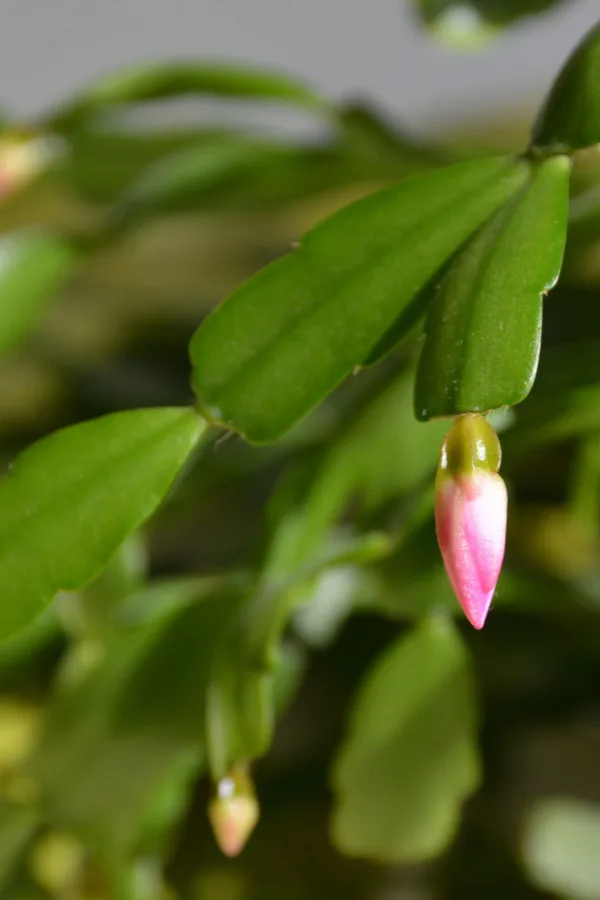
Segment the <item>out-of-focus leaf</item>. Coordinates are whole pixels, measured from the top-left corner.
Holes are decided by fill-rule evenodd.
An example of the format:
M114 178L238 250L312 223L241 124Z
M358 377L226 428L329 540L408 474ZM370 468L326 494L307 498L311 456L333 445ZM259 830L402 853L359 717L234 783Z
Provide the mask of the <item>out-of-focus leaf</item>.
M522 840L522 854L524 866L532 882L540 889L570 900L600 900L600 807L572 798L551 797L539 800L528 819Z
M600 186L595 184L583 191L572 199L569 220L569 246L573 243L585 242L597 240L600 236Z
M82 638L98 638L115 628L116 612L127 597L141 587L146 570L146 557L144 544L140 534L133 533L119 548L98 577L79 591L70 593L64 592L57 597L57 607L64 627L74 636Z
M79 883L84 870L85 849L80 842L70 835L59 831L50 830L38 837L29 856L27 868L33 880L51 896L54 897L72 893Z
M99 113L111 108L154 100L194 95L256 99L291 103L315 109L325 109L325 102L313 90L285 74L260 69L217 63L174 62L134 66L100 78L56 113L50 123L53 129L69 131L81 125Z
M7 883L20 861L39 824L37 813L29 808L3 801L0 804L0 889L4 893Z
M458 634L448 622L429 621L388 649L376 663L360 691L352 716L349 734L334 767L333 782L337 798L333 816L333 837L337 846L347 854L400 863L419 862L439 854L451 838L458 823L462 802L478 786L479 768L475 738L475 700L468 655Z
M419 16L433 31L435 35L445 42L460 49L477 48L489 38L494 36L498 30L511 24L521 18L545 12L566 1L564 0L465 0L414 0Z
M102 853L119 854L132 849L141 838L156 801L174 773L190 762L192 753L198 766L203 756L206 694L214 660L215 649L239 608L240 596L218 590L213 596L183 608L149 626L125 632L115 640L103 663L81 682L58 693L51 706L47 726L30 767L40 786L42 808L61 826L91 841Z
M193 337L190 350L194 368L193 381L203 413L211 420L236 430L253 442L268 442L287 431L368 356L379 340L437 270L479 225L523 184L530 168L527 162L506 157L466 163L418 176L349 206L308 233L301 249L261 271L208 317Z
M600 430L600 385L596 383L563 390L553 396L545 395L538 397L532 394L531 399L517 413L515 425L503 437L503 450L508 456L512 453L562 441L578 435L589 434Z
M385 184L391 179L409 175L424 168L408 161L366 158L347 142L339 140L329 144L299 146L279 140L233 132L202 134L195 142L189 141L169 155L162 155L134 180L119 201L117 217L135 217L150 213L199 209L255 211L279 207L349 185L368 183Z
M130 215L147 209L154 212L205 208L255 211L260 208L285 204L349 184L367 181L376 183L408 175L433 166L433 161L419 161L419 155L364 150L347 135L329 144L303 146L232 130L199 130L160 134L155 133L113 132L97 129L73 133L69 137L70 154L60 169L60 175L87 198L102 203L120 200L124 213L131 204Z
M144 170L166 157L184 149L192 143L199 143L205 139L213 141L218 135L196 131L153 132L125 131L108 131L102 128L77 132L69 136L68 143L69 152L61 168L61 175L83 195L93 201L103 203L112 201L138 178Z
M303 596L303 587L325 571L347 565L366 565L390 553L391 541L384 534L369 534L331 549L330 554L324 554L287 577L279 577L271 570L266 570L252 597L223 636L217 653L207 693L206 720L206 750L211 773L216 781L224 776L238 760L257 758L265 752L272 738L281 638L299 595Z
M532 387L537 369L541 341L542 295L554 286L560 272L566 239L570 163L566 157L555 157L540 164L532 173L530 181L517 196L503 207L458 256L446 275L429 309L426 325L426 340L420 360L415 391L416 414L423 419L487 410L517 404L526 397Z
M433 163L418 164L411 159L395 159L362 153L353 143L340 141L327 146L302 146L231 132L204 135L195 142L191 141L171 154L162 156L148 166L120 197L115 214L117 219L134 220L149 214L204 208L258 209L283 204L321 192L368 179L382 182L433 167Z
M274 673L273 688L274 705L279 714L284 713L293 701L299 689L308 664L307 653L297 644L287 641L281 645L277 667Z
M22 630L0 643L0 688L5 688L33 667L35 660L47 652L53 653L64 643L64 633L55 609L51 606L46 608L43 613Z
M186 147L160 160L141 174L120 199L116 211L116 218L128 220L161 211L193 207L201 204L203 196L224 180L246 170L251 164L265 156L269 158L277 149L255 139L233 135L226 135Z
M596 338L588 335L584 339L569 341L549 347L545 344L542 351L539 370L534 390L524 403L512 410L513 422L502 438L503 451L507 458L520 451L566 440L579 435L591 435L600 430L600 388L598 370L600 344ZM585 313L585 307L576 313L584 324L584 331L591 332L591 320ZM573 314L571 303L574 298L569 297L569 317Z
M396 127L374 108L362 103L352 103L338 109L338 120L349 145L356 154L379 163L386 161L397 166L402 165L415 172L451 164L460 161L458 152L433 144L427 144L414 138Z
M251 590L254 585L254 578L244 573L233 572L222 577L218 576L196 576L154 580L134 591L127 599L118 612L118 621L125 626L133 626L157 621L171 614L178 609L191 604L199 602L212 595L218 590L224 590L228 588Z
M600 24L596 24L585 36L569 57L557 77L541 110L533 130L532 147L545 152L566 152L591 146L600 143Z
M368 406L361 416L342 433L324 461L303 503L283 520L271 548L267 566L270 571L290 571L308 560L323 543L328 532L342 514L351 497L359 497L367 511L372 512L386 502L418 487L427 475L433 473L439 455L441 442L447 427L445 422L420 423L415 420L412 407L413 373L411 369L394 380Z
M156 508L199 439L204 427L201 419L190 409L166 408L117 413L59 431L29 448L19 457L10 473L0 482L0 583L2 587L2 601L0 605L0 635L5 636L23 627L36 616L59 589L73 590L81 587L95 577L127 536L144 522Z
M10 350L25 337L60 289L72 274L81 257L73 244L59 235L34 229L27 231L11 233L0 236L0 352Z
M434 488L433 481L409 514L402 530L397 551L384 561L378 571L380 580L379 589L372 597L372 606L384 615L394 618L414 620L427 615L449 615L460 610L442 563L435 531L434 514Z
M263 659L253 659L249 653L245 638L247 626L243 616L225 637L216 656L206 698L206 750L212 778L217 781L226 776L233 765L241 760L254 759L265 753L271 740L274 726L274 707L273 676L270 665ZM268 650L274 652L275 642Z

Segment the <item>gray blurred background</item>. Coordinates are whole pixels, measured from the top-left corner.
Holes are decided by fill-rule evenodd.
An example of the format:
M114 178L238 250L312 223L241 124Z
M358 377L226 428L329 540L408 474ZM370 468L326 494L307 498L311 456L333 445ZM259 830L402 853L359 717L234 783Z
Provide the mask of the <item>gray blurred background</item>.
M538 100L561 61L585 30L600 16L600 0L572 0L552 14L516 27L480 52L458 54L439 46L419 30L409 12L407 0L0 0L0 105L26 116L39 111L91 78L114 67L150 59L206 57L264 63L306 77L331 95L369 95L397 112L412 126L425 131L433 124L518 105L527 107Z

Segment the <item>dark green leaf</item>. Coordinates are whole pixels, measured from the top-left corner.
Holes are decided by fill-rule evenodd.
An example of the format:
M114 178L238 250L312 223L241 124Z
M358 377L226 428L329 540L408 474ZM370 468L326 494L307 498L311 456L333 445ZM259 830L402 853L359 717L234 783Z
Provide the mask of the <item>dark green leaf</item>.
M530 400L519 409L515 426L509 430L503 439L503 449L507 452L525 450L567 440L575 436L592 433L600 430L600 385L596 384L565 389L553 395L548 394L540 397L532 395Z
M504 157L461 164L407 180L345 208L309 233L300 250L271 265L240 288L203 323L192 340L193 383L203 411L210 419L238 431L253 442L274 440L302 417L367 357L387 330L410 305L422 287L478 226L523 184L530 169L527 162Z
M346 185L368 180L382 180L411 174L424 168L403 160L388 161L365 158L355 148L341 141L327 145L301 146L231 132L204 136L149 166L120 200L123 215L141 215L147 212L185 210L198 208L248 210L255 214L257 209L285 204Z
M538 165L524 189L494 216L458 256L445 277L429 310L426 326L426 339L418 370L415 397L417 415L422 419L488 410L518 403L528 395L535 377L540 351L543 294L553 287L559 275L565 246L568 209L569 161L566 157L555 157Z
M297 104L308 108L325 109L324 101L309 88L287 75L257 68L247 68L233 64L173 62L136 66L110 74L93 83L70 103L58 111L51 121L52 128L60 130L71 130L102 111L114 107L154 100L192 95L199 95L266 100Z
M0 633L3 637L23 627L40 612L44 605L59 589L73 590L81 587L95 577L127 536L153 513L203 432L203 421L190 409L166 408L118 413L62 430L40 441L21 455L10 472L0 483L0 583L2 587L2 601L0 605Z
M595 184L584 190L572 199L570 211L569 226L569 243L590 242L597 240L600 236L600 187Z
M72 273L79 260L79 254L71 243L60 236L38 230L22 231L0 236L0 352L10 350L23 339Z
M592 28L573 52L559 74L541 110L533 130L532 143L535 148L547 152L567 152L600 143L600 22Z
M193 143L200 143L206 138L209 142L215 139L215 134L195 131L155 132L124 131L119 132L94 129L74 133L68 137L69 154L63 161L60 171L61 176L74 186L76 190L95 202L109 202L129 187L145 169L167 156L178 152Z
M131 219L162 211L198 206L207 193L224 180L244 171L255 162L277 154L277 149L255 139L231 134L218 137L185 147L175 153L165 157L144 171L119 200L116 212L117 218Z
M391 170L405 167L407 171L416 173L422 170L448 165L461 159L457 151L441 147L437 144L420 141L401 130L376 109L361 103L355 103L341 106L338 111L338 120L343 132L345 139L355 154L379 164L388 162Z
M442 853L458 824L462 804L479 782L479 767L475 742L475 702L469 660L460 637L449 622L429 621L388 649L377 662L361 689L351 719L349 735L336 763L333 778L337 799L333 819L333 837L338 847L347 854L369 857L388 862L415 863Z

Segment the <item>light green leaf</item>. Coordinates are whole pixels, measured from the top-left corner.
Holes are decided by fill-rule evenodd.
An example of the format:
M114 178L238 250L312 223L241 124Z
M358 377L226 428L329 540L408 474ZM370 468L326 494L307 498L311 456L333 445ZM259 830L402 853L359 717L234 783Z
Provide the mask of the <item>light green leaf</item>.
M36 616L59 589L70 590L80 588L96 576L128 535L137 528L153 513L205 428L201 419L190 409L166 408L118 413L67 428L39 441L20 456L8 475L0 483L0 633L3 637L23 627Z
M177 610L153 624L120 634L112 644L103 662L80 682L58 692L50 707L46 728L29 769L39 784L41 806L56 824L87 839L104 855L120 855L133 849L141 839L158 799L182 767L192 775L193 761L197 769L203 759L206 693L215 657L215 648L239 609L240 596L218 590L212 596Z
M192 95L200 95L265 100L296 104L310 108L325 109L325 102L307 86L287 75L263 69L220 63L173 62L140 65L118 71L99 79L58 112L51 120L52 128L60 130L71 130L103 111L114 107L154 100Z
M359 692L351 720L349 734L334 766L333 781L336 797L332 826L334 843L346 854L397 863L416 863L436 856L445 849L458 824L462 804L479 783L479 766L475 741L475 702L468 655L456 630L447 622L429 621L390 647L376 663Z
M36 229L26 231L9 233L0 236L0 352L10 350L26 336L49 304L74 271L80 257L75 247L63 237Z
M522 853L524 865L530 879L539 889L572 900L600 900L600 807L574 798L551 797L537 802L527 822L522 841Z
M494 36L501 28L509 26L522 17L526 17L545 12L560 4L563 0L465 0L415 0L417 10L421 18L433 31L438 38L457 49L466 49L477 48L488 39Z
M0 888L4 893L9 879L21 860L29 843L34 835L39 823L37 814L30 808L20 806L3 800L0 804Z
M586 35L567 60L555 81L539 115L533 130L532 141L533 148L544 152L561 153L592 146L600 142L600 23L597 23Z
M193 383L204 415L258 443L273 440L299 420L369 355L383 335L411 303L434 273L488 216L522 186L530 169L527 161L504 157L461 164L413 178L355 203L325 221L307 235L300 249L265 269L238 290L204 321L192 340L190 350L194 368Z
M541 341L542 297L555 283L559 275L565 247L568 210L569 162L566 157L554 157L535 167L528 184L489 221L457 257L444 278L430 307L426 324L426 340L420 360L415 391L416 413L422 419L489 410L521 402L529 393L536 375Z

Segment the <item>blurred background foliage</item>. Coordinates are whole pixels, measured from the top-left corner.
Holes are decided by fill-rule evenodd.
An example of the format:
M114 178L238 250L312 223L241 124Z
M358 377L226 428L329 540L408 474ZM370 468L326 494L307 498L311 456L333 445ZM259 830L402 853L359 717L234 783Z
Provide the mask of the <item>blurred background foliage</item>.
M7 900L330 900L465 900L469 898L600 898L600 365L600 162L595 148L576 157L567 260L561 282L546 302L541 372L525 403L494 418L504 447L503 473L511 496L507 558L490 621L480 635L464 624L443 571L434 535L432 479L446 422L416 423L412 410L412 387L420 334L346 383L291 433L261 449L224 434L204 443L152 523L127 540L102 574L83 591L60 594L36 622L0 645L0 895ZM0 142L0 453L6 465L20 449L57 428L116 410L190 404L188 342L203 317L248 275L285 252L320 218L378 187L447 163L523 145L523 126L482 129L477 135L444 135L425 145L373 103L333 103L284 74L199 61L116 72L33 124L4 120ZM225 861L214 843L206 813L212 786L235 762L253 759L262 819L240 860ZM431 25L467 22L487 33L555 3L417 2L414 11ZM193 126L170 125L169 105L185 99L197 112ZM292 136L278 126L280 113L293 110L299 124ZM257 124L239 125L241 106Z

